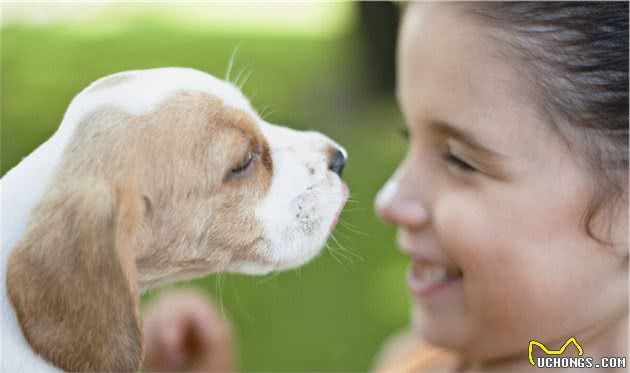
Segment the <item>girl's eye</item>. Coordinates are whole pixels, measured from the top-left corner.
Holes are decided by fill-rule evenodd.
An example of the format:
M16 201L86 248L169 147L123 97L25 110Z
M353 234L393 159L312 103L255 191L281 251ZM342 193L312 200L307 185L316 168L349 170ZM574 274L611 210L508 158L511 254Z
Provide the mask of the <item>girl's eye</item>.
M478 170L473 166L468 163L455 155L449 151L443 154L443 157L447 162L461 170L467 173L477 172Z
M230 171L234 174L238 174L243 172L247 170L253 162L254 158L254 155L252 151L248 152L246 157L244 161L240 163L237 167L234 168Z

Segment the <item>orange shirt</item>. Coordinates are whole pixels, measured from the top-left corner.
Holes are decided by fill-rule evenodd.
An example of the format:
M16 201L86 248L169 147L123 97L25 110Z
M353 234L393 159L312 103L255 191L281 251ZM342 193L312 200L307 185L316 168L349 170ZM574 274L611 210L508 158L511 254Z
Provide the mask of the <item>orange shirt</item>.
M458 360L456 355L448 350L442 349L425 344L420 344L419 346L401 358L386 362L377 369L376 373L434 373L458 372Z

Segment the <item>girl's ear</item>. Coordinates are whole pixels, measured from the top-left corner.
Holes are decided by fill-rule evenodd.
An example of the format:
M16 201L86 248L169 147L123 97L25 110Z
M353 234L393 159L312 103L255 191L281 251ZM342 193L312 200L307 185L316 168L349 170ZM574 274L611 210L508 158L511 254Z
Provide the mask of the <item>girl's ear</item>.
M142 353L134 248L134 238L141 221L143 200L133 190L114 187L100 180L90 180L78 185L57 185L45 195L42 201L33 211L27 233L10 255L7 270L7 289L24 335L33 349L47 360L66 371L137 371L141 365Z

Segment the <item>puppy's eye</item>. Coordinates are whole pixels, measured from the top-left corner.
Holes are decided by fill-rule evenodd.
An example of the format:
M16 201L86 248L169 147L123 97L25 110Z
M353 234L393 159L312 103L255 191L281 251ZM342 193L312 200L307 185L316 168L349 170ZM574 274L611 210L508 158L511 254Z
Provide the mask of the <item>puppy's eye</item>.
M230 171L234 174L239 174L245 171L250 167L253 162L254 158L254 153L250 151L247 154L246 158L241 163Z

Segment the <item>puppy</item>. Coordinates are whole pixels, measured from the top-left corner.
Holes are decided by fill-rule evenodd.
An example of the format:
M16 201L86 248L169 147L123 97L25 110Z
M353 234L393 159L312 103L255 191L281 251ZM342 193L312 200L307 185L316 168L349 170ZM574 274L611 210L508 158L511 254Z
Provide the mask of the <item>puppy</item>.
M300 132L265 122L235 86L199 71L182 68L163 68L119 73L97 80L73 99L57 132L0 180L2 200L2 314L1 371L135 371L141 366L142 352L138 294L148 288L175 281L224 271L258 275L303 265L319 253L349 194L340 176L347 157L345 150L325 136L315 132Z

